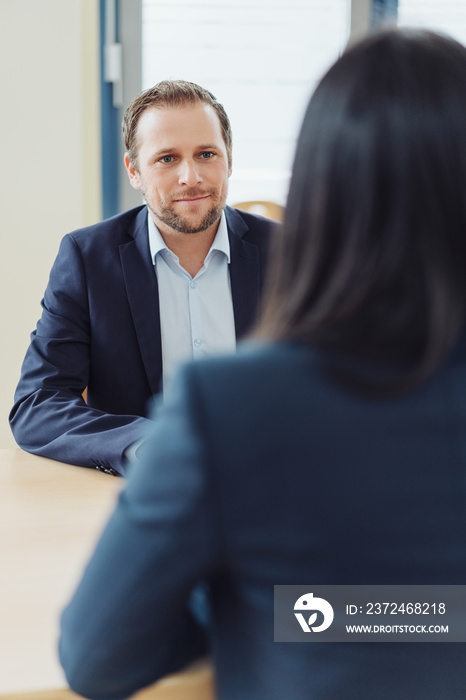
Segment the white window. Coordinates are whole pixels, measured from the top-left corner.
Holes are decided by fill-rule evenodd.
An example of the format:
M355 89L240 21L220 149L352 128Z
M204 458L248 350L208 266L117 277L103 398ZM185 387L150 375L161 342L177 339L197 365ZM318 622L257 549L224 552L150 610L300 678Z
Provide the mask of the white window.
M229 203L250 200L270 200L281 204L285 202L296 139L306 104L316 82L325 70L340 54L347 42L349 25L349 1L342 0L143 0L143 21L142 88L147 88L164 79L186 79L197 83L210 90L224 106L232 123L233 135L233 174L230 181Z
M444 32L466 45L466 4L465 0L398 0L398 22L399 26L418 26Z

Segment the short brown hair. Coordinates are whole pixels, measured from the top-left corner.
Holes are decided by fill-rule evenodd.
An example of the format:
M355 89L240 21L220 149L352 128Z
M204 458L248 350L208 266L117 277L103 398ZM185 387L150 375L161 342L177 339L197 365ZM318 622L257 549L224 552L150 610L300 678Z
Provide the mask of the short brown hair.
M146 109L153 107L175 107L202 102L213 107L219 119L223 138L227 151L229 167L231 167L232 132L230 122L224 108L211 92L194 83L181 80L165 80L141 93L128 107L123 118L122 127L124 144L132 165L137 166L137 153L138 149L137 128L141 116Z

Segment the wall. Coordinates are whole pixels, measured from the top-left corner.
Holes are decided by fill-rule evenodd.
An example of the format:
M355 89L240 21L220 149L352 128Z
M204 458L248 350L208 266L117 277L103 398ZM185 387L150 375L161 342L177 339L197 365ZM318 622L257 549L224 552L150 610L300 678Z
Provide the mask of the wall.
M349 43L353 43L358 40L364 37L364 35L369 31L372 0L351 0L350 7L350 39Z
M2 337L0 371L0 448L15 445L7 421L23 357L29 342L29 335L40 315L40 302L61 237L69 231L97 220L101 217L100 185L98 19L98 0L0 0L0 97L2 166L0 170L1 207L0 212L0 311L2 323Z

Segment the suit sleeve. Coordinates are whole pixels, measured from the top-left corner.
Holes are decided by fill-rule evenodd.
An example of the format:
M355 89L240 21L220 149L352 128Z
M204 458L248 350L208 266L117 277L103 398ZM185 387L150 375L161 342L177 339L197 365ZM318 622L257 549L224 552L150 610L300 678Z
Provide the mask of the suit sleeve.
M215 540L219 529L213 514L214 503L206 475L204 447L192 416L198 411L190 408L191 401L175 382L170 402L157 417L150 436L141 448L139 460L131 466L127 484L107 525L77 589L61 620L60 657L71 689L92 700L120 700L166 675L182 668L206 652L204 628L189 611L190 595L212 570L218 549Z
M88 383L91 334L89 304L84 271L79 250L72 236L65 236L50 275L49 283L42 301L42 315L34 332L23 363L20 380L15 395L15 404L10 414L10 426L17 442L25 451L85 467L101 467L123 473L125 466L124 452L143 432L150 421L139 416L110 414L88 406L82 398L82 393Z

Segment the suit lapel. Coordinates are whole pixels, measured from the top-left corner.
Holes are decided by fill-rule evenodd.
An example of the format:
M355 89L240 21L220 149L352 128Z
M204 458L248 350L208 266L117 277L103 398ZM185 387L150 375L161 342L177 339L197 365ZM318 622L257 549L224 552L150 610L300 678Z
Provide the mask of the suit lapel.
M244 237L248 230L248 226L238 212L230 207L226 207L225 212L227 220L231 259L230 266L230 276L236 335L237 339L241 338L251 327L256 317L260 297L261 281L260 258L257 246L246 241Z
M155 272L150 257L147 227L147 209L145 206L136 217L134 230L129 233L134 238L129 242L119 246L120 258L130 307L143 361L151 390L153 394L157 394L161 388L162 364L160 320L158 288Z
M159 301L157 280L150 255L147 226L147 209L145 206L137 215L134 227L129 233L132 238L129 242L119 246L120 256L128 299L143 361L152 393L157 394L161 389L162 359ZM249 227L238 212L230 207L225 208L230 246L230 273L236 337L240 338L249 331L255 319L260 298L261 280L260 259L258 247L244 239Z

